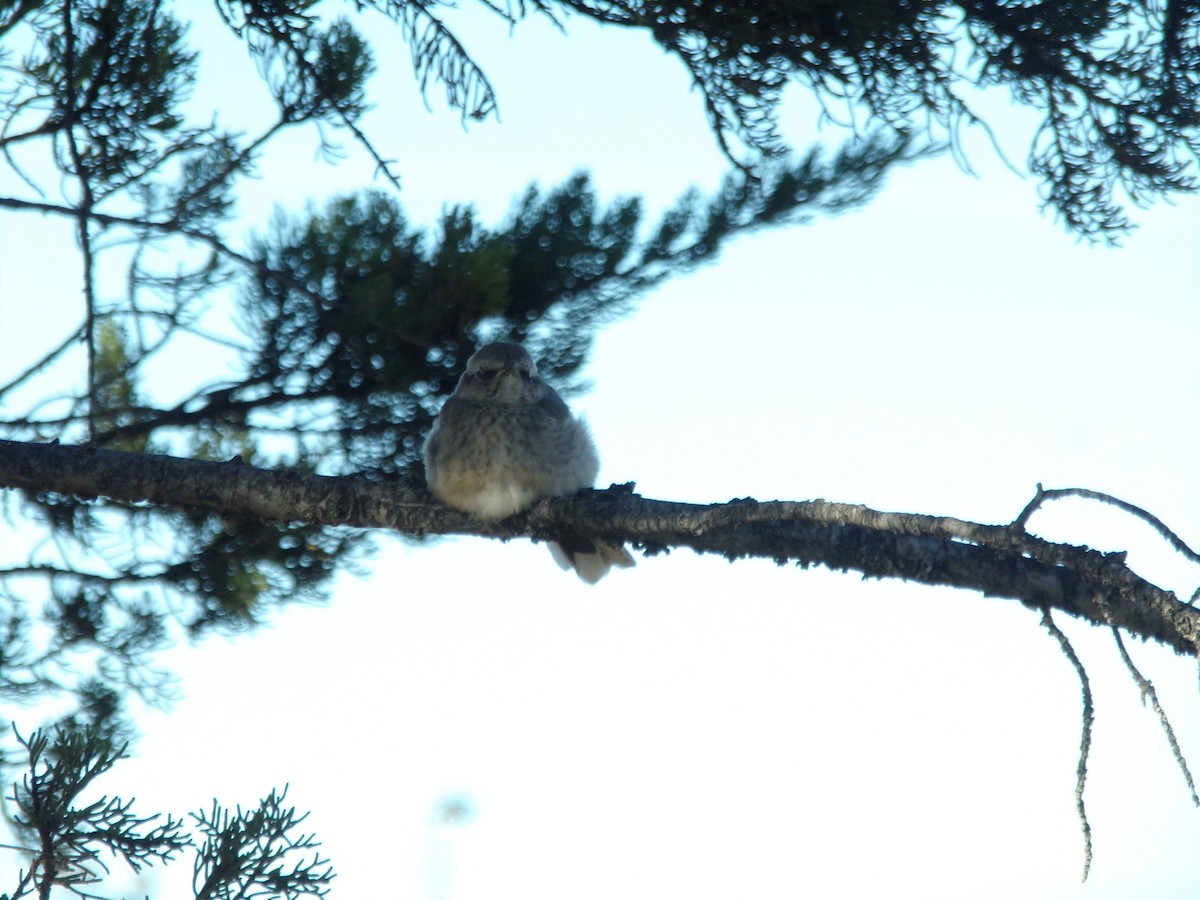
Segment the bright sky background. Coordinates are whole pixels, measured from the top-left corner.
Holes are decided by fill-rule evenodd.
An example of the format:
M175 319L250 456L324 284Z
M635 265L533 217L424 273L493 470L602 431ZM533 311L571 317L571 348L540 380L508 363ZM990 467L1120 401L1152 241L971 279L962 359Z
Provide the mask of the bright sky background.
M1096 851L1086 885L1073 795L1080 728L1080 684L1036 614L1013 602L838 573L674 553L644 560L591 589L556 568L544 547L461 538L416 548L384 535L364 577L339 577L328 606L286 609L269 631L169 653L184 698L169 712L144 715L135 754L102 785L148 812L252 804L284 783L338 871L333 898L652 900L663 897L1177 898L1194 896L1200 880L1200 821L1156 719L1121 664L1110 636L1059 617L1090 673L1097 719L1086 797ZM603 460L601 484L634 480L646 497L697 502L819 498L989 522L1011 521L1041 483L1106 490L1153 512L1194 545L1199 543L1200 200L1155 205L1120 250L1084 246L1038 209L1036 185L1002 166L982 133L967 140L975 178L944 158L897 171L866 210L740 239L716 264L667 283L599 337L587 373L595 387L573 404L590 422ZM566 36L535 18L509 33L498 20L467 11L451 20L500 93L501 121L462 126L436 95L426 111L409 74L407 51L391 31L366 128L403 176L403 203L413 222L431 222L445 203L468 201L496 222L531 180L549 187L586 168L606 197L639 192L656 212L690 185L713 188L726 170L682 67L638 35L572 20ZM60 224L31 222L0 240L0 382L57 339L82 307ZM1095 504L1070 501L1038 513L1030 528L1049 539L1131 551L1130 564L1156 584L1188 595L1200 580L1142 524ZM241 197L245 228L264 224L272 208L378 184L357 152L333 168L315 160L309 132L292 139ZM1189 762L1200 775L1200 713L1195 662L1131 640L1130 653L1159 690ZM196 104L217 102L226 125L255 121L249 66L209 51ZM1011 158L1024 161L1028 122L995 98L987 113ZM187 860L129 889L174 898L189 875ZM816 135L801 96L789 125L801 147ZM458 806L470 812L450 825L443 812Z

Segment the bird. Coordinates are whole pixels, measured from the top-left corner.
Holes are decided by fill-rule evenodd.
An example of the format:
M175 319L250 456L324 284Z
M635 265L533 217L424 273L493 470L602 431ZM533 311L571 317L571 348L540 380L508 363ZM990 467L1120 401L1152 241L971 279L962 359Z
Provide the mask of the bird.
M445 504L491 522L525 510L541 499L569 495L594 486L600 462L587 426L573 415L558 393L540 377L534 360L522 345L508 341L485 344L471 356L452 396L445 401L423 446L426 481L431 494ZM574 569L582 580L593 585L613 567L633 567L634 559L624 547L581 536L564 537L549 546L554 558L565 569Z

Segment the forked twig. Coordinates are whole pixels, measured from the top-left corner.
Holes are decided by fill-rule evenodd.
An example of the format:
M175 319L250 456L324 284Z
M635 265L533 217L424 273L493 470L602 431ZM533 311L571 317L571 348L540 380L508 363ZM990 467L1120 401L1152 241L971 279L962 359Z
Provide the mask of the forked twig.
M1083 488L1044 489L1038 482L1036 494L1012 523L1023 528L1034 511L1041 507L1046 500L1078 497L1095 500L1118 508L1144 521L1152 527L1180 553L1191 561L1200 563L1200 554L1190 547L1158 518L1142 508L1105 493Z

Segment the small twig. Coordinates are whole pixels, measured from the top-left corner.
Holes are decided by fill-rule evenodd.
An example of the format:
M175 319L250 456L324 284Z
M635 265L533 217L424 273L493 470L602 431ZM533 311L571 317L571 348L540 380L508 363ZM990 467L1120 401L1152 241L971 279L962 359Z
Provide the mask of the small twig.
M1029 519L1035 510L1040 507L1045 497L1045 493L1041 482L1036 483L1036 492L1034 496L1013 521L1010 526L1011 528L1024 530Z
M1048 609L1044 609L1041 623L1057 640L1063 652L1075 669L1080 680L1083 704L1082 727L1080 750L1076 773L1075 801L1084 841L1084 863L1082 881L1086 881L1089 873L1092 859L1092 849L1091 828L1087 816L1083 797L1087 773L1087 763L1092 740L1092 728L1094 717L1094 707L1090 683L1084 668L1068 638L1054 622Z
M1116 507L1146 522L1152 527L1180 553L1193 562L1200 563L1200 553L1192 549L1158 518L1144 509L1108 494L1088 489L1078 488L1054 489L1045 490L1039 482L1035 496L1012 524L1023 528L1029 518L1046 500L1070 497L1078 497L1096 500Z
M1195 784L1169 720L1159 701L1156 691L1152 683L1139 671L1126 650L1119 629L1114 625L1111 629L1122 659L1140 688L1143 705L1148 697L1163 728L1175 759L1187 783L1194 805L1200 808L1200 798L1197 794Z

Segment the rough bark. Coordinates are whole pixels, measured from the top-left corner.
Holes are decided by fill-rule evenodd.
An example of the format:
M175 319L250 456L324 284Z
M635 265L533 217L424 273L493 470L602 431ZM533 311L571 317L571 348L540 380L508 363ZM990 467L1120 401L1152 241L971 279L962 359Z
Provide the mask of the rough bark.
M948 517L888 512L822 500L761 502L746 498L709 506L643 499L628 485L541 502L528 512L497 523L484 523L438 504L420 484L325 476L157 455L124 453L78 446L0 441L0 486L136 503L199 508L233 516L386 529L409 534L466 534L502 538L525 536L544 541L568 531L626 541L651 554L678 547L735 558L752 556L916 582L955 587L1019 601L1036 610L1059 610L1099 625L1114 627L1194 656L1200 648L1200 611L1137 575L1125 565L1125 555L1041 540L1024 530L1025 513L1008 525L986 525Z

